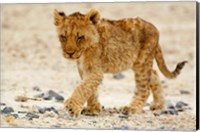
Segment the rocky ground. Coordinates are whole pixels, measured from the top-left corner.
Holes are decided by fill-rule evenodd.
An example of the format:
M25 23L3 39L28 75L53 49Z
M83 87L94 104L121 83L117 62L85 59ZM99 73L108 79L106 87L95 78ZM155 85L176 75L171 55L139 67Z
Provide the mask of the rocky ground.
M23 4L1 5L1 86L1 98L0 102L1 112L1 127L28 127L51 128L80 128L113 129L155 130L195 130L196 124L196 103L195 99L196 95L195 86L196 86L195 73L196 66L195 61L196 57L195 34L195 3L191 2L164 2L142 3L107 3L91 4L93 3L77 4ZM183 60L188 60L188 63L178 78L173 80L169 80L159 73L162 81L166 99L166 110L162 111L149 111L149 105L153 99L150 97L142 113L126 116L118 112L118 108L127 104L130 102L135 88L134 75L131 71L126 71L118 75L105 74L103 82L99 87L99 95L100 101L104 108L102 112L99 116L86 116L82 115L78 118L74 119L69 117L67 112L63 110L63 101L69 97L75 87L80 81L76 67L75 62L67 60L63 58L53 22L52 12L55 8L69 14L75 11L79 11L85 13L94 8L100 11L102 17L112 19L118 19L138 16L156 25L160 32L160 44L163 50L166 62L169 69L173 69L177 63ZM155 69L158 69L155 64Z

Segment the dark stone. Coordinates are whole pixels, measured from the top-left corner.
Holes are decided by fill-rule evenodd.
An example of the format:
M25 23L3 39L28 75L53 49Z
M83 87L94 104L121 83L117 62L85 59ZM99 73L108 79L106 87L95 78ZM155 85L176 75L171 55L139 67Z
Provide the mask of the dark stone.
M57 110L53 107L51 107L51 111L52 111L57 114L59 114Z
M185 90L180 90L180 93L183 94L190 94L190 92Z
M172 109L169 109L161 111L160 115L166 114L177 115L178 115L178 112L176 110Z
M52 125L51 128L60 128L60 126L58 125Z
M156 130L164 130L165 128L165 126L161 126Z
M47 93L48 94L44 94L43 99L46 100L51 100L53 96L52 96Z
M167 83L163 80L160 82L163 84Z
M188 106L188 104L182 101L179 101L177 102L175 107L178 109L182 109L183 107Z
M44 94L43 99L47 100L51 100L54 96L56 98L54 99L58 102L63 102L64 101L64 97L63 97L57 93L52 90L49 90L48 92Z
M88 122L94 123L98 123L97 122L96 120L92 120Z
M121 73L113 75L113 78L119 80L125 78L125 76Z
M175 109L175 106L171 103L173 102L167 101L166 104L167 108L170 109Z
M18 118L19 117L18 114L11 114L11 116L14 116L12 117Z
M39 118L39 116L38 115L34 113L28 112L25 116L26 119L31 120L34 118Z
M11 112L15 112L14 111L12 107L5 107L1 112L1 113L6 114L10 114Z
M0 106L5 106L7 104L3 103L0 103Z
M128 130L130 128L127 126L125 126L121 129Z
M18 111L18 113L23 114L27 113L27 111Z
M56 95L58 96L55 96L56 101L59 102L63 102L64 101L64 97L60 95Z
M45 108L38 107L38 112L42 114L46 112L47 111L52 111L57 114L59 114L57 110L53 107L43 107Z
M35 91L41 91L40 87L36 86L34 86L33 89Z
M44 108L38 107L38 112L42 114L46 112L46 108Z
M159 116L161 115L157 113L153 113L154 116Z

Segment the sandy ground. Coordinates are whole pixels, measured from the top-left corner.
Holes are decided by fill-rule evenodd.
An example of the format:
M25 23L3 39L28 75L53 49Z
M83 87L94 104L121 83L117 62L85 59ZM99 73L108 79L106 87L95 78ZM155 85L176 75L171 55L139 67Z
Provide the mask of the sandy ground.
M91 128L114 129L154 130L194 130L196 126L195 85L195 75L196 71L195 56L195 52L196 48L195 43L195 2L183 2L179 3L175 2L167 3L168 2L140 3L113 3L102 4L104 3L94 4L90 3L84 4L23 4L1 5L1 98L1 111L6 107L13 107L14 113L20 117L16 118L8 114L1 114L1 127L23 127L68 128ZM76 85L81 81L74 61L70 61L63 58L53 22L52 12L55 8L69 14L73 12L78 11L85 13L94 8L100 11L102 18L118 19L138 16L156 25L160 32L160 44L163 50L167 65L170 69L174 69L175 65L182 60L188 60L189 62L184 69L179 77L173 80L168 80L161 73L160 75L164 88L166 100L171 102L175 105L178 101L182 101L188 104L191 109L185 110L177 115L165 114L159 116L159 111L150 111L147 104L142 113L124 117L118 113L112 112L113 108L117 108L130 103L135 88L134 75L131 70L123 72L124 78L119 80L114 79L112 74L106 74L102 83L99 87L99 96L101 104L106 108L99 116L86 116L82 115L76 119L71 119L63 109L63 103L52 100L29 100L25 102L19 102L15 101L16 96L25 96L31 98L38 94L47 92L49 90L53 90L67 99L71 94ZM57 110L59 114L54 113L56 112L48 111L43 114L38 112L38 107L53 107ZM29 121L25 116L27 112L32 112L40 116ZM180 90L187 91L187 94L181 94ZM153 97L149 97L148 103L151 103ZM33 88L37 86L40 90L38 91ZM24 113L19 113L19 111L24 111Z

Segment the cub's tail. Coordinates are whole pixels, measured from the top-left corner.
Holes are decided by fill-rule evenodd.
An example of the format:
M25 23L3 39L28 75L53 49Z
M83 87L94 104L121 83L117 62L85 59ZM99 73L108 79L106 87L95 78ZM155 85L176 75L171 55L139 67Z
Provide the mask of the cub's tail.
M187 64L187 61L183 61L177 64L177 65L174 71L172 72L170 72L166 66L163 56L160 46L158 45L157 49L156 47L155 57L157 64L160 70L164 75L166 77L170 79L176 78L180 73L185 64L186 62Z

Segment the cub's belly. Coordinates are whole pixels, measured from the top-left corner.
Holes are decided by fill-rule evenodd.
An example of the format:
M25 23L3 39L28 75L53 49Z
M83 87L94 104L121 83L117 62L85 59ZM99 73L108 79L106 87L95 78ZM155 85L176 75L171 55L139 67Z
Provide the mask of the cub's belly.
M103 62L102 68L105 74L106 73L117 73L121 72L125 70L131 69L133 66L133 59L129 58L119 59L119 58L117 59L111 59L108 61Z

